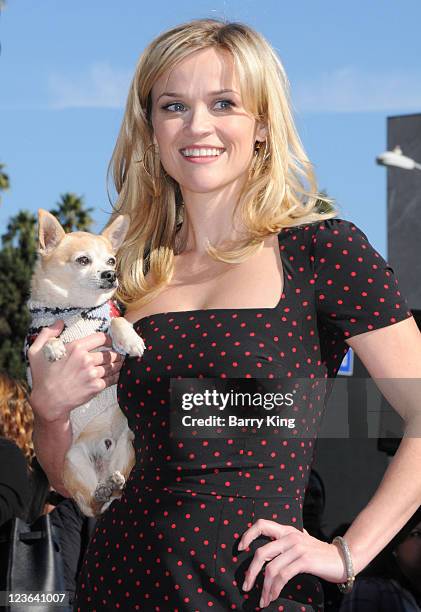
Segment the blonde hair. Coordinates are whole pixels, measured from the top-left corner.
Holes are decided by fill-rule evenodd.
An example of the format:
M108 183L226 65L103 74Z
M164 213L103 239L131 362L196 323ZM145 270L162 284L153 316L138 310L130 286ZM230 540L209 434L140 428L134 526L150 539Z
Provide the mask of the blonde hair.
M243 104L257 120L267 126L267 140L253 158L248 177L234 212L239 210L249 234L247 239L231 243L225 249L208 246L207 251L213 259L231 263L239 263L258 251L266 235L277 233L283 228L331 218L338 215L330 199L318 192L314 173L295 128L289 98L289 83L281 61L264 37L247 25L214 19L195 19L164 32L149 44L139 58L129 92L123 120L107 173L107 181L111 172L118 196L109 223L119 214L129 214L131 221L129 232L117 256L120 282L117 298L131 309L140 307L153 299L171 279L174 267L174 255L185 248L184 214L181 193L178 183L167 174L153 152L153 131L151 121L151 89L159 77L193 52L211 47L231 53L239 79ZM142 159L150 173L145 170Z
M0 371L0 435L16 442L17 446L22 450L29 464L34 456L34 449L32 440L33 422L33 414L28 399L28 390L25 383L22 383L12 378L4 372Z

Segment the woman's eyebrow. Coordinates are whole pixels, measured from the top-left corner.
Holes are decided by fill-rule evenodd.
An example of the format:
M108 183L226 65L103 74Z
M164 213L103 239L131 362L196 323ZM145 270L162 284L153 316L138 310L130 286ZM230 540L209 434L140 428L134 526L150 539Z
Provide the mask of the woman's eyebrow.
M231 89L220 89L222 90L208 92L208 96L217 95L224 93L230 92L239 95L238 92L235 91ZM183 94L182 94L175 92L164 92L157 98L157 102L162 96L174 97L183 97Z

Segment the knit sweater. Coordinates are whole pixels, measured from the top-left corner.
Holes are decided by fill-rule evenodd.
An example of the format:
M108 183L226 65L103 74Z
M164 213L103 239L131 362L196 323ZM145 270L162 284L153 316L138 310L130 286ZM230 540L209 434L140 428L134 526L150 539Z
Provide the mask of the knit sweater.
M28 307L32 317L31 323L25 340L23 352L27 368L28 385L32 386L32 381L27 352L29 348L43 327L49 326L59 319L64 320L64 327L59 337L65 344L84 337L96 332L107 332L112 318L122 315L115 301L109 300L95 307L85 308L76 307L72 308L47 307L44 304L29 300ZM92 419L110 407L117 404L117 385L108 386L90 401L72 410L70 414L70 419L73 435L73 442L78 438L81 432Z

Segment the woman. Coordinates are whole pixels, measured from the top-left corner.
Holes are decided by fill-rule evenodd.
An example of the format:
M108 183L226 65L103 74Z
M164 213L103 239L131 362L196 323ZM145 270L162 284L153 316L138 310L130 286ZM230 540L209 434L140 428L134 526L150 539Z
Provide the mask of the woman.
M33 423L31 408L28 403L28 394L26 388L18 381L12 378L5 372L1 370L0 375L0 526L17 516L23 519L34 520L41 514L48 490L48 483L42 471L37 469L38 465L34 457L34 451L31 439Z
M77 610L255 610L258 605L271 610L304 611L324 609L319 578L342 584L348 575L341 546L317 540L302 529L302 507L315 436L280 435L263 438L220 436L174 438L168 422L170 380L188 378L301 378L314 382L335 376L349 345L354 348L374 377L419 377L421 366L420 334L390 269L356 225L319 210L320 198L311 168L296 132L289 107L287 79L278 57L263 37L245 25L206 19L189 22L162 34L146 48L137 65L112 163L118 198L115 213L129 213L132 227L119 256L120 281L119 299L128 307L125 315L148 345L142 359L125 359L123 370L115 352L89 352L111 341L101 333L70 344L66 361L48 364L40 352L47 338L60 333L61 323L43 331L31 348L30 360L34 382L32 401L36 415L35 442L37 452L55 487L59 488L64 455L70 443L69 411L106 386L118 382L119 403L136 435L137 462L122 497L99 520L81 571L76 603ZM405 437L377 492L345 534L356 574L383 548L421 503L421 478L417 475L421 449L419 440ZM412 426L420 407L403 385L393 403ZM323 411L323 397L316 403L301 407L308 428L317 429Z
M36 521L43 514L51 513L51 531L55 530L54 539L61 544L60 556L63 566L56 558L56 570L57 580L63 583L58 572L63 572L64 584L70 596L74 593L79 559L85 550L88 534L85 535L83 527L91 526L90 519L82 516L73 500L67 499L58 504L62 497L50 489L48 480L35 455L32 441L33 425L33 415L28 400L28 393L26 384L12 378L5 372L0 372L0 589L4 590L17 580L22 580L22 570L26 577L29 571L17 562L10 553L13 539L11 530L15 527L11 519L18 517L30 524ZM36 539L34 558L39 563L42 554L49 555L47 543ZM41 583L48 573L51 584L51 559L45 557L43 567L37 578ZM35 531L41 527L37 523ZM18 524L18 529L24 527Z

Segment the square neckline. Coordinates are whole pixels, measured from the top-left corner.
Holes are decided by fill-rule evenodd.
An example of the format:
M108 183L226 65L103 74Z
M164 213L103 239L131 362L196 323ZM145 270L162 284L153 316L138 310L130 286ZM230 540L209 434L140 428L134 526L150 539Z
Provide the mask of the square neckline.
M292 228L286 227L280 230L277 235L278 238L279 254L281 262L282 272L282 288L281 295L277 304L273 307L256 307L234 308L222 307L194 309L188 310L167 311L146 315L132 322L133 328L137 328L145 321L154 317L160 317L166 315L180 315L219 312L230 312L234 313L242 311L255 312L273 312L277 310L281 304L286 298L285 288L287 281L284 263L282 259L282 252L280 248L280 236L282 231Z

